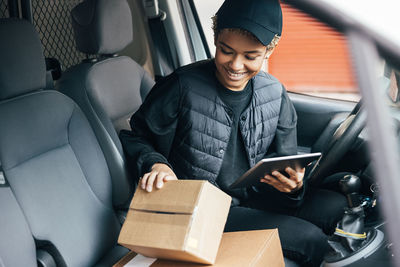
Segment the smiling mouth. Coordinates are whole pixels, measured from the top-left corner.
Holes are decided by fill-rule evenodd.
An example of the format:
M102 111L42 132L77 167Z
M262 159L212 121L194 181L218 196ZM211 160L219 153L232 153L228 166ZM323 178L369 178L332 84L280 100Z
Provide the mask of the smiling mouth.
M228 77L232 80L240 80L247 75L247 72L234 72L227 69L225 69Z

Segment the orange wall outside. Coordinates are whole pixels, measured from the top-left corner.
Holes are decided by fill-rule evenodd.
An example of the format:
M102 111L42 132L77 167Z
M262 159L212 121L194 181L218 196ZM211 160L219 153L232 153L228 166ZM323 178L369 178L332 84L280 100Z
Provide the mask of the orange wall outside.
M282 37L277 47L269 60L268 71L282 82L288 90L302 92L357 92L347 49L346 41L341 34L336 32L327 26L293 9L286 4L282 4L283 12L283 28Z

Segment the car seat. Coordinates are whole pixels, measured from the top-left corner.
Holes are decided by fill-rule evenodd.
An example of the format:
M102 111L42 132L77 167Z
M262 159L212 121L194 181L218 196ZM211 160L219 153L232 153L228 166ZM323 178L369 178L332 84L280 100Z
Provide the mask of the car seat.
M0 159L3 174L7 182L0 187L0 199L2 214L0 221L0 256L5 266L35 266L36 262L29 264L35 254L33 246L44 249L52 256L58 266L110 266L127 253L127 249L117 245L117 240L121 225L114 210L115 202L121 200L113 194L122 188L112 188L121 184L113 184L104 156L94 133L88 121L78 106L68 97L54 90L42 90L46 84L46 75L45 62L39 37L29 22L17 19L0 19L0 109ZM21 261L14 264L9 257ZM17 211L17 203L21 211Z
M129 5L126 0L86 0L72 9L71 15L77 49L81 52L95 56L69 69L64 73L56 86L60 91L74 99L84 112L93 128L104 153L114 181L123 185L128 189L127 182L130 176L134 176L127 171L123 149L117 134L122 129L130 129L129 122L131 116L138 109L146 95L154 84L153 80L145 70L128 56L120 56L116 54L133 41L132 24L132 17ZM126 203L126 196L130 192L113 192L121 196L120 204Z
M0 187L0 209L1 213L0 220L0 266L34 266L36 262L36 251L35 244L28 225L25 220L24 216L10 188L3 184Z

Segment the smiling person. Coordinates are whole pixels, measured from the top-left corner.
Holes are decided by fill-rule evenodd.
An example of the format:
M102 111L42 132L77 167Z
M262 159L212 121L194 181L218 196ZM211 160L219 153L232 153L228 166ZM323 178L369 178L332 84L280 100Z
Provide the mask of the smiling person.
M285 256L305 265L319 265L328 247L326 233L332 233L337 222L343 215L344 197L334 192L318 190L308 190L304 181L304 169L296 171L288 167L284 173L276 172L260 177L259 186L230 190L229 185L260 160L266 157L297 154L296 113L284 87L276 78L261 70L264 63L275 49L282 31L282 12L278 0L226 0L213 19L216 50L215 59L198 62L180 68L156 84L140 108L131 118L132 131L122 131L120 135L127 156L140 179L139 186L147 191L160 190L168 180L183 179L205 179L233 197L225 231L233 231L278 228Z

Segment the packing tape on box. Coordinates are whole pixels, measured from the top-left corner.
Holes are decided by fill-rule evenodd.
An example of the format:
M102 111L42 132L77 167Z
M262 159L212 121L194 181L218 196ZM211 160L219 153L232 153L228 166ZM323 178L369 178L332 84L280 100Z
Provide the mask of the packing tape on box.
M156 258L151 258L143 256L143 255L138 254L126 264L125 263L124 267L148 267L152 264L158 259Z

